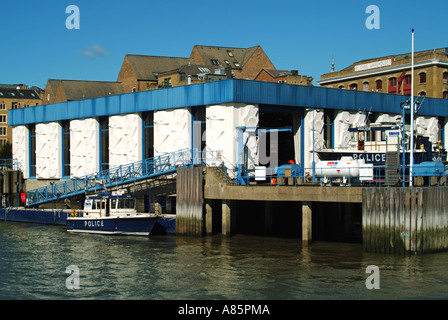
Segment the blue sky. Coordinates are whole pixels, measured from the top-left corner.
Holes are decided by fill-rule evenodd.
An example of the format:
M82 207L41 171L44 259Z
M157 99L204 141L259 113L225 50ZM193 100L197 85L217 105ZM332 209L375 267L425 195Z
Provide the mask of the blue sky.
M49 78L64 79L116 81L125 54L134 54L188 57L194 45L207 45L237 47L249 47L260 44L277 69L298 69L300 74L313 77L316 86L321 74L330 72L332 55L337 71L359 60L411 51L411 29L415 27L415 51L448 47L447 17L448 0L341 0L337 1L323 0L310 1L296 0L238 0L167 0L163 1L143 0L114 1L92 0L24 0L19 1L3 1L1 8L0 33L2 39L0 49L0 83L24 83L44 88ZM65 12L68 5L76 5L80 11L80 30L68 30L65 21L70 15ZM377 5L380 11L380 29L367 29L365 23L370 14L365 13L368 5Z

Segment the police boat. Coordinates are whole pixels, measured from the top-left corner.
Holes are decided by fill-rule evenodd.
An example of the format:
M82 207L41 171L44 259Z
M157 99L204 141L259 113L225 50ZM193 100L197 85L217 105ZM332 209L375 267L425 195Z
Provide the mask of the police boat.
M112 234L125 235L148 236L153 229L159 218L159 215L148 213L138 213L136 207L136 197L129 195L125 195L120 192L115 192L111 194L105 193L94 195L86 196L84 203L84 210L80 211L73 210L68 216L66 220L67 231L75 233L85 233L111 235Z

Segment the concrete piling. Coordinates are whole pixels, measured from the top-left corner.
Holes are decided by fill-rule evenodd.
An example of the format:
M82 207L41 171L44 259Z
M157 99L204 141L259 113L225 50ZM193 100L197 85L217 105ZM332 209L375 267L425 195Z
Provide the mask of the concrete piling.
M302 207L302 244L307 245L311 243L312 237L312 203L310 202L303 202Z

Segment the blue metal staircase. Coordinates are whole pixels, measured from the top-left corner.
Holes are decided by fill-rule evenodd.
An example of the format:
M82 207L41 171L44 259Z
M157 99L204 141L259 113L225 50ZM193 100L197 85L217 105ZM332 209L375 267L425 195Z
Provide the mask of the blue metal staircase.
M182 167L191 166L201 161L198 152L190 149L183 149L178 151L147 159L137 162L124 165L81 177L71 179L59 182L35 189L26 192L26 206L34 206L55 200L59 200L90 192L97 192L104 191L104 188L108 188L121 185L140 180L154 178L163 175L175 172L178 167Z

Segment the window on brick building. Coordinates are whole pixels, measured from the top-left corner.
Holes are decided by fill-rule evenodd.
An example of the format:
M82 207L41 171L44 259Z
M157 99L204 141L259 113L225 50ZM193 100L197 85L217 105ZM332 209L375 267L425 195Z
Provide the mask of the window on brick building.
M406 75L404 78L404 84L409 85L411 84L411 75Z
M369 91L369 82L365 81L367 82L363 82L363 91Z
M448 91L444 91L442 95L443 100L444 99L448 99Z
M403 90L402 93L405 95L410 95L411 93L411 75L406 75L403 80L403 82L402 86Z
M443 83L447 84L448 82L448 71L445 71L443 74Z
M377 91L381 91L382 89L382 80L376 80L376 89Z
M419 91L419 96L424 97L426 96L426 92L425 91L421 91L420 93Z
M354 84L350 84L349 86L349 90L357 90L357 85L355 82Z
M392 94L396 94L397 92L397 78L395 77L391 78L389 78L388 83L388 93Z
M426 83L426 74L425 72L421 72L420 74L419 72L419 83L421 84Z

